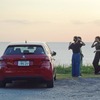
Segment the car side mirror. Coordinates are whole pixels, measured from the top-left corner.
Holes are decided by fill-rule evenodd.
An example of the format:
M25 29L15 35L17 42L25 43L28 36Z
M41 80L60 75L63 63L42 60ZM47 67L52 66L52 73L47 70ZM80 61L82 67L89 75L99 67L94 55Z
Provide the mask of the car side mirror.
M56 55L56 52L54 51L52 51L51 55L54 56Z

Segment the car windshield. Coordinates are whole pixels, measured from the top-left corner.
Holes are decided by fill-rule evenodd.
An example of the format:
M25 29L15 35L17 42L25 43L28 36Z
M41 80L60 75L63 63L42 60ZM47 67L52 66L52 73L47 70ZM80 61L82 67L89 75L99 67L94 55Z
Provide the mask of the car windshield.
M35 54L33 55L38 54L45 54L43 47L38 45L15 45L11 46L8 46L4 54L5 55L15 55L28 54Z

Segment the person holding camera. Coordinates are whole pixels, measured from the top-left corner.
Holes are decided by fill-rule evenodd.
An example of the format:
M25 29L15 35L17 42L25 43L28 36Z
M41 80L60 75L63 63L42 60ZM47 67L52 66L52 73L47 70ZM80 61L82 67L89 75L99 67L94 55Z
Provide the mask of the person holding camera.
M80 66L81 58L80 60L81 56L80 51L82 46L86 45L85 44L81 39L76 36L75 35L73 39L74 43L71 43L70 41L68 49L70 50L71 48L73 53L72 56L72 77L79 77L80 75Z
M95 39L95 40L92 45L91 47L93 48L94 46L96 50L94 51L95 55L93 62L94 70L95 72L93 73L98 74L100 73L100 68L99 64L100 58L100 36L96 36Z

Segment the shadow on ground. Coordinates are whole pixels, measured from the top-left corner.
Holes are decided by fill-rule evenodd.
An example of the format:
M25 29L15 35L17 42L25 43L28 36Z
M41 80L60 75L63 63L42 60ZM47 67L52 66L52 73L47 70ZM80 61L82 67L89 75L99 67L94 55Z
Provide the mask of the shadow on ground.
M10 88L14 89L12 88L17 89L33 89L34 88L35 89L46 88L46 84L42 83L34 82L20 81L18 81L11 83L7 83L5 88L9 88L12 89Z

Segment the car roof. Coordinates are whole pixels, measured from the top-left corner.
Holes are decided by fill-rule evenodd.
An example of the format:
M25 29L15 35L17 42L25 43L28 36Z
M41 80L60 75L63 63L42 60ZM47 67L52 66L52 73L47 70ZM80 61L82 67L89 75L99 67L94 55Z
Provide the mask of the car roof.
M26 41L24 42L17 42L9 43L8 47L9 46L20 45L42 45L42 46L46 45L46 42L34 41L29 42L31 41Z

